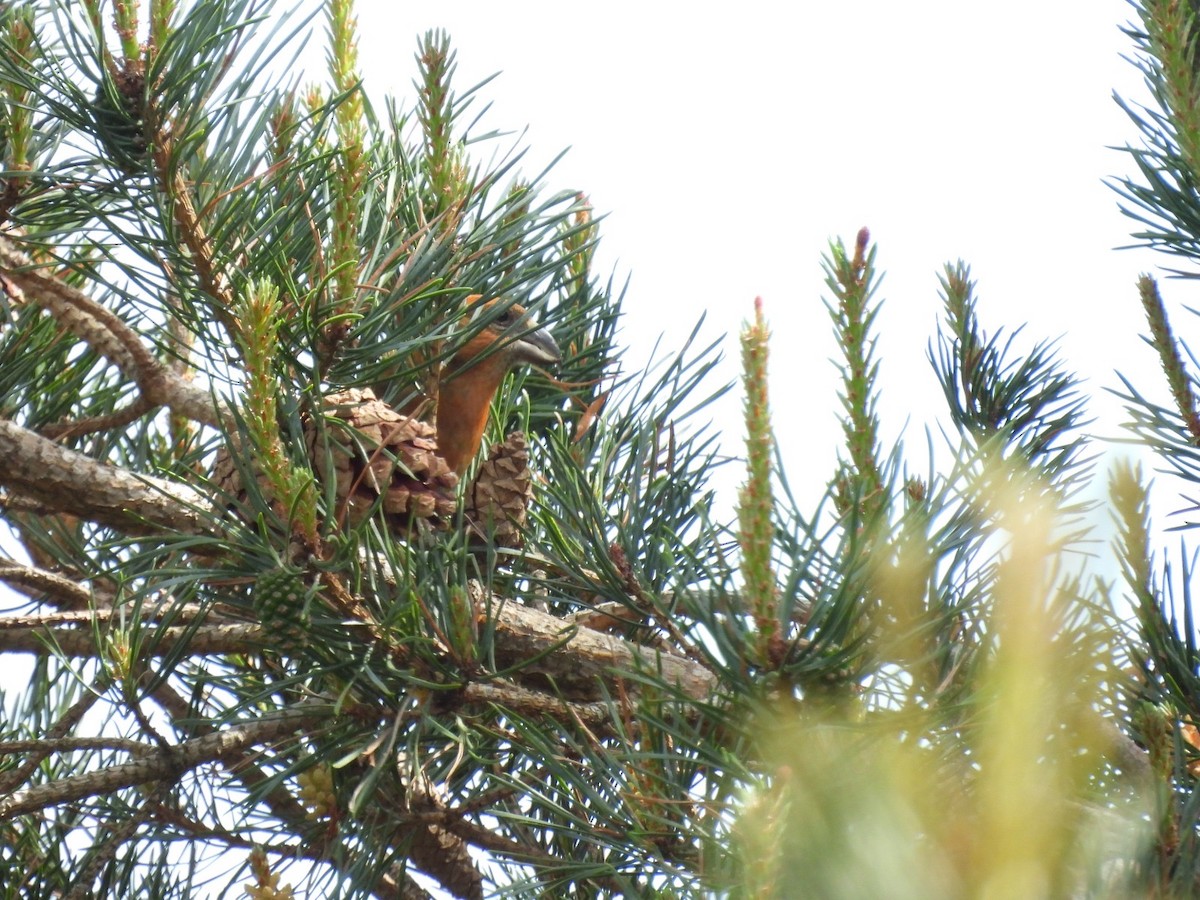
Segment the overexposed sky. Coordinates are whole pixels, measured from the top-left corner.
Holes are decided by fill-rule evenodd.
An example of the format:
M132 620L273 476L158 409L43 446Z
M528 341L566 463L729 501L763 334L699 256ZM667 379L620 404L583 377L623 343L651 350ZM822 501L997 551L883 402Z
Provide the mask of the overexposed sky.
M1114 365L1157 393L1154 356L1137 337L1144 329L1134 284L1138 273L1171 260L1143 251L1115 251L1132 230L1103 179L1133 171L1127 155L1107 148L1138 139L1111 93L1144 100L1140 74L1120 56L1133 50L1120 28L1134 12L1126 0L1064 0L991 4L930 0L915 2L683 4L615 1L600 7L557 2L491 3L457 0L421 5L358 0L361 69L371 95L413 96L415 38L429 28L447 28L457 53L459 91L499 71L480 99L492 102L488 127L527 133L529 173L570 147L548 180L552 186L583 190L603 214L600 270L630 277L625 334L633 360L644 359L659 332L675 347L703 311L713 337L729 332L726 375L737 377L737 330L760 294L773 327L772 385L778 435L795 482L818 491L832 472L838 433L833 341L819 259L830 236L852 241L858 226L870 226L884 271L879 331L885 443L905 428L913 462L924 460L924 430L944 404L925 354L940 309L936 277L944 262L964 258L978 281L985 328L1025 326L1029 339L1062 336L1066 361L1090 381L1100 433L1116 433L1119 409L1101 390L1115 385ZM718 411L727 452L740 452L740 399L733 395ZM1173 282L1164 287L1174 307L1193 302L1189 283Z

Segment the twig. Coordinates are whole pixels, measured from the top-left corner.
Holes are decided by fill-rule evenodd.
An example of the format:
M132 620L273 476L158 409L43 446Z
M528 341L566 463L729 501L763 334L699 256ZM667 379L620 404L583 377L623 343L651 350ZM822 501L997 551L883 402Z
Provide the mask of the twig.
M328 718L328 708L323 704L303 704L253 721L230 727L217 733L189 740L165 750L158 750L142 758L80 775L72 776L12 793L0 799L0 822L23 814L154 781L174 781L184 773L206 763L217 761L253 746L318 726Z
M93 856L77 877L73 886L66 896L66 900L89 900L93 895L93 884L103 867L111 861L124 843L134 836L140 826L149 818L152 807L149 797L135 813L117 824L100 843L93 845Z
M63 328L94 349L136 383L145 401L154 406L163 405L190 419L219 428L225 419L227 430L234 431L233 419L227 406L207 392L186 381L158 360L142 342L141 338L118 316L77 289L35 267L35 263L19 249L11 237L0 234L0 271L11 285L20 290L24 299L46 309Z
M272 779L257 764L254 751L242 750L228 755L221 760L222 764L251 793L260 795L273 815L299 833L303 833L303 827L311 824L306 810L285 787L277 782L269 789L264 789ZM375 895L394 900L431 900L430 896L405 874L395 869L384 876L382 885L376 887ZM152 697L176 722L195 717L189 704L170 685L164 684L154 690ZM326 839L304 844L295 854L305 858L342 865L334 854ZM213 734L217 730L210 723L193 720L193 730L199 734Z
M18 616L0 616L0 632L11 629L57 628L61 626L80 625L89 625L95 623L106 623L126 612L110 608L102 608L94 610L77 610L40 615ZM203 616L206 610L197 604L188 604L174 611L176 619L183 623L187 623ZM4 571L0 568L0 581L5 580Z
M541 865L550 871L562 867L562 860L536 847L515 841L462 817L453 815L453 810L447 810L444 823L446 829L476 847L506 856L517 861ZM610 878L593 876L587 880L598 887L611 891L613 896L625 896L626 886Z
M177 651L179 642L185 643L187 654L192 656L223 653L248 653L261 649L271 641L271 634L261 624L245 624L188 625L147 628L143 634L141 658L164 656ZM98 657L101 653L94 631L65 626L55 628L27 627L0 629L0 652L23 652L43 655L52 653L75 658Z
M188 702L166 683L153 690L151 696L172 719L177 728L182 728L179 721L193 718L191 731L196 735L205 736L216 734L217 728L205 721L195 721L195 714ZM241 751L223 758L222 763L231 774L235 775L247 790L252 793L259 791L272 779L257 765L250 751ZM293 824L307 821L307 810L280 784L264 794L263 798L272 812L282 821Z
M43 758L52 753L66 753L79 751L112 750L141 754L153 752L156 748L152 745L128 739L103 737L92 737L78 738L64 737L51 740L42 739L26 740L0 741L0 755L9 755L33 752L41 753Z
M217 262L215 251L195 209L187 182L180 168L172 164L173 141L165 128L158 128L159 140L155 142L154 157L156 173L164 193L170 198L173 217L188 250L203 290L216 302L214 312L226 329L234 345L238 345L239 328L233 312L235 304L232 291Z
M39 433L52 440L60 440L66 437L75 437L100 431L125 427L152 410L155 404L144 395L140 395L132 403L109 414L78 419L66 419L42 428Z
M62 739L72 730L95 703L112 686L112 677L103 671L86 690L85 694L76 701L45 734L45 740L50 741ZM29 778L52 751L47 749L33 752L25 762L12 771L0 776L0 795L7 795Z

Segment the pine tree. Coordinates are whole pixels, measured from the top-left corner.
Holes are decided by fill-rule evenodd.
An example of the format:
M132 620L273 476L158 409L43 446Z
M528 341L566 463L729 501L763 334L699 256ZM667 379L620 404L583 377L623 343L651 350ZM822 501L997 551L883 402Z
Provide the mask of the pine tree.
M622 294L592 269L599 228L585 195L555 188L553 170L530 175L470 118L481 88L459 92L448 35L418 39L413 96L373 106L358 79L351 0L325 4L330 66L323 86L306 86L285 65L307 23L267 0L49 1L0 7L0 505L7 529L0 580L16 597L0 620L6 675L0 727L0 897L430 897L886 897L1187 895L1196 880L1197 655L1188 588L1191 559L1156 574L1144 478L1130 465L1111 474L1119 560L1135 604L1132 618L1096 559L1084 489L1096 476L1084 394L1052 344L987 326L968 266L950 263L939 280L945 315L928 350L948 414L918 469L901 438L882 435L876 250L867 231L826 251L826 306L839 344L844 442L816 509L801 507L771 436L768 323L760 303L742 333L746 473L734 521L724 521L708 477L725 458L707 421L718 345L700 336L645 371L623 365L617 334ZM1147 146L1130 152L1141 174L1120 184L1152 245L1196 256L1193 13L1174 2L1146 0L1131 36L1162 109L1136 112ZM461 372L461 349L498 332L518 341L539 320L563 357L555 369L515 367L493 398L484 447L461 480L437 453L440 388ZM1156 406L1126 383L1133 432L1183 478L1195 478L1199 428L1189 367L1149 278L1140 286L1175 407Z

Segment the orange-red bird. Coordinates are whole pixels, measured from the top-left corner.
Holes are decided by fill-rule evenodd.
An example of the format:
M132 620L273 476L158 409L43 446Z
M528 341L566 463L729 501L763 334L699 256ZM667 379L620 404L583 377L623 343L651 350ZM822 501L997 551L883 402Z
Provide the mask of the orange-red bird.
M491 322L455 353L445 365L439 385L436 416L438 453L456 473L463 475L479 450L493 397L507 373L521 364L552 365L562 360L559 347L546 329L536 327L523 307L513 303L493 318ZM501 301L491 300L479 306L483 315Z

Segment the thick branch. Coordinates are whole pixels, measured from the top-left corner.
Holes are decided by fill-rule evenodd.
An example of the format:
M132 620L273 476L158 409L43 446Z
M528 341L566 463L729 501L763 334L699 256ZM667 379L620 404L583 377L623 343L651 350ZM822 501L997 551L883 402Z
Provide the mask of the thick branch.
M470 684L464 691L463 700L493 702L593 726L607 720L608 713L598 701L604 696L601 685L610 683L623 672L645 672L677 686L684 695L701 701L709 697L718 684L714 673L692 660L655 650L566 621L549 614L487 595L480 583L472 581L469 587L478 615L491 620L498 664L518 669L523 680L532 674L553 684L553 695L499 682ZM149 655L164 655L180 641L186 641L188 654L252 652L270 643L270 636L259 623L147 628L142 644ZM21 626L0 628L0 651L42 653L55 651L68 656L85 657L99 654L90 628Z
M136 475L126 470L101 463L85 455L60 446L9 421L0 420L0 457L5 463L0 469L0 487L36 500L59 512L71 513L85 519L135 532L145 531L147 525L190 533L205 533L207 528L204 512L210 505L206 497L189 486L149 476Z
M487 594L480 582L472 581L469 587L477 614L491 620L499 665L519 667L523 676L534 673L547 676L566 699L595 700L601 697L600 684L612 681L614 672L645 672L655 674L693 699L707 699L718 684L714 673L694 661L648 648L565 621L548 613L512 603L500 603L498 599ZM526 666L523 662L540 656L537 662Z

